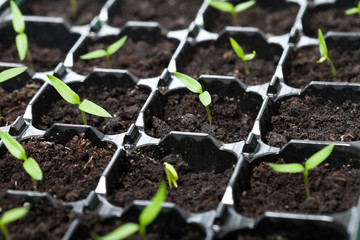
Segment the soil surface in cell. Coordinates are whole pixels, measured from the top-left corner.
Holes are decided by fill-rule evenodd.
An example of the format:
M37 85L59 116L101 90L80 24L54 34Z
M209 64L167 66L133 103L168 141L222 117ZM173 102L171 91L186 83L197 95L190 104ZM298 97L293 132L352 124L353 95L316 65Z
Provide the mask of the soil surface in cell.
M10 124L14 122L18 116L22 116L24 113L28 104L33 96L34 96L40 87L40 84L31 81L20 89L16 89L10 92L7 91L0 86L0 97L1 95L0 108L1 113L0 122L0 126L5 126Z
M318 64L317 62L321 57L317 46L311 48L304 48L290 55L291 65L290 67L284 70L286 83L290 86L298 88L303 88L312 81L344 82L360 82L360 65L356 63L360 62L360 50L348 51L339 51L335 49L330 49L328 55L336 68L336 77L333 77L329 63L326 60L324 63Z
M223 97L212 93L212 102L209 107L212 117L212 124L210 125L207 113L205 108L200 102L197 94L189 93L170 95L167 102L163 109L163 119L152 115L151 122L151 126L146 128L146 132L151 136L158 138L162 138L171 131L196 132L207 133L220 141L228 143L245 140L252 129L258 110L252 110L243 109L246 105L238 98Z
M172 56L176 48L176 45L174 41L164 39L156 44L151 44L144 41L140 41L134 42L128 38L122 47L114 54L110 56L112 68L115 69L124 69L129 71L139 78L147 78L159 76L162 72L169 64ZM77 59L74 65L74 71L81 74L86 75L93 71L94 67L101 68L109 68L105 57L101 58L86 60ZM95 43L95 44L87 46L86 50L80 54L84 54L99 49L106 49L111 44Z
M81 223L80 227L76 230L71 239L74 240L92 240L90 233L95 233L101 236L109 233L118 227L128 222L138 223L138 219L133 219L129 221L125 221L117 218L100 219L99 215L92 213L82 215L79 219L80 223ZM169 225L174 226L170 217L166 222L166 226L162 226L162 227L157 224L157 220L152 224L147 227L147 233L146 235L148 240L185 240L204 239L204 233L200 229L190 225L180 226L178 224L176 230L174 228L172 233L167 233L170 232ZM140 240L142 239L139 233L137 233L125 239L129 240ZM176 233L174 235L174 229ZM164 224L164 220L162 223Z
M229 180L233 171L231 168L222 173L206 172L194 172L186 162L178 155L171 154L159 159L150 152L136 152L123 158L119 164L121 169L119 182L110 186L110 192L108 200L116 206L124 207L128 205L134 200L151 200L157 191L160 178L166 179L163 163L167 162L173 165L179 175L178 188L168 189L166 201L175 203L187 211L193 213L215 210L222 198Z
M108 111L112 116L112 118L107 118L99 117L85 113L86 115L88 125L96 127L102 132L106 134L116 134L127 131L131 124L135 122L140 110L145 102L149 94L148 90L144 88L135 86L134 88L103 88L92 86L90 87L80 87L79 91L75 91L79 94L81 102L82 100L87 99L97 104ZM60 99L48 107L50 108L43 111L39 119L34 121L34 126L43 129L49 128L56 123L79 124L83 124L83 119L78 106L69 103L62 99Z
M280 147L284 145L292 139L327 141L356 141L360 139L359 131L360 125L360 104L349 101L348 100L339 105L335 104L329 100L325 100L311 96L305 96L305 98L292 97L282 101L276 114L272 116L268 125L269 127L264 140L268 145Z
M239 189L236 191L241 191L241 195L236 202L236 208L239 213L248 217L256 217L268 210L272 211L285 212L315 214L320 214L340 212L347 210L356 205L359 197L360 189L360 170L351 168L345 165L339 169L335 169L327 164L321 165L309 171L309 185L311 197L307 198L304 184L304 178L302 173L295 174L279 173L272 170L265 161L251 170L250 178L245 185L245 189ZM285 163L283 159L279 159L276 163Z
M47 192L59 199L66 201L74 201L84 199L87 197L91 190L95 190L99 179L106 166L110 161L115 151L115 146L108 144L103 147L93 146L91 142L80 135L81 136L75 136L65 145L54 143L42 138L33 138L22 144L26 151L28 157L34 158L39 164L43 172L43 180L37 182L39 191ZM22 167L22 160L16 159L7 152L0 158L0 172L3 181L0 186L0 191L3 192L8 189L25 190L33 190L32 180Z
M308 16L304 18L304 33L309 36L316 38L318 37L318 29L320 28L324 35L329 31L342 32L360 32L360 19L358 14L349 15L345 15L345 11L352 7L340 7L332 5L333 6L328 6L322 7L310 12ZM357 1L355 1L353 7L357 6Z
M31 55L33 66L33 71L38 72L42 72L49 71L55 69L59 62L63 62L66 57L66 53L62 52L61 49L55 48L40 47L35 44L29 43L29 47ZM23 62L20 61L17 49L15 43L9 47L0 44L0 62L9 62L22 63L26 65L31 69L31 65L26 56Z
M142 1L136 4L131 0L126 0L119 2L110 15L110 24L114 26L120 27L128 21L146 21L159 22L163 26L169 30L187 29L191 22L195 20L197 12L204 0L184 0L180 1L176 0L148 0Z
M100 14L101 8L106 1L88 0L76 0L78 10L76 15L73 14L70 2L69 0L59 0L51 1L51 5L47 0L33 0L31 1L25 1L22 5L21 3L20 9L24 15L36 15L40 16L61 17L67 22L73 25L82 25L90 23L92 19L96 16Z
M212 43L209 47L201 46L197 47L191 56L188 63L182 67L181 72L196 78L203 74L234 76L238 78L248 85L255 85L269 82L275 72L277 63L280 57L274 54L273 59L264 59L257 56L252 60L247 62L250 74L246 76L244 65L242 61L235 53L230 44L225 44L221 46L216 46ZM243 46L245 54L252 53L254 49L247 49Z
M258 5L260 4L257 4L243 12L238 13L238 17L236 23L234 23L231 13L223 12L214 8L215 9L209 9L209 14L205 19L205 29L212 32L219 32L227 26L231 26L252 27L258 28L264 32L269 36L274 35L280 35L285 34L290 32L293 25L299 9L298 5L294 4L284 4L284 6L280 8L263 8Z
M16 221L6 225L11 238L18 240L41 239L60 239L63 237L75 216L70 212L71 208L59 205L56 209L48 202L30 202L24 198L14 199L7 198L0 200L0 215L11 209L25 206L30 207L30 211L22 218ZM2 235L1 235L0 239L4 239Z

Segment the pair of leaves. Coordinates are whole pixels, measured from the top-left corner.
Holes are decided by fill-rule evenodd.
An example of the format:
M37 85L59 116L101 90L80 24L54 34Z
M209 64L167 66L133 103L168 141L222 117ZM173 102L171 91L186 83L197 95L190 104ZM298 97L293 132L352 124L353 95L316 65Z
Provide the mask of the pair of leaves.
M24 22L22 14L16 3L12 0L10 1L10 5L12 16L12 24L15 32L18 33L15 40L20 60L22 61L25 59L27 51L28 51L28 41L27 36L25 32L25 22Z
M178 178L179 178L177 173L174 167L170 164L166 162L164 162L164 165L166 174L168 181L169 187L172 188L172 183L176 188L178 187L177 182Z
M30 208L24 207L20 207L18 208L14 208L7 211L1 216L0 221L0 225L6 225L19 219L23 217L28 213L29 209Z
M360 17L360 2L359 0L357 7L351 8L345 11L345 14L348 15L359 14Z
M186 75L178 72L174 72L175 75L187 88L189 90L192 92L197 93L199 94L199 98L201 102L204 106L207 106L211 104L211 96L208 91L203 92L201 84L197 81L189 76Z
M239 44L232 38L230 38L230 42L237 56L244 61L249 61L255 58L256 54L255 50L254 52L250 54L247 54L245 55L243 50Z
M256 2L256 0L252 0L242 3L240 3L235 6L232 3L228 2L213 0L214 1L210 1L209 4L210 6L222 11L227 12L234 14L236 14L244 11L248 9L253 6Z
M59 79L51 75L46 74L49 80L50 80L54 87L63 98L68 102L72 104L76 104L79 105L79 109L84 112L86 112L90 114L102 117L112 117L106 110L94 103L88 100L83 100L85 101L80 102L80 98L72 89Z
M27 67L20 67L16 68L13 68L5 70L0 73L0 83L4 82L15 77L19 75L27 70Z
M114 43L109 46L106 50L102 49L95 50L91 52L85 54L81 56L80 55L80 59L86 60L91 59L99 58L103 57L110 56L120 49L128 38L129 37L125 36L123 37Z
M14 139L13 137L6 133L0 130L0 137L3 143L8 150L15 158L23 160L23 167L28 174L34 179L40 182L43 178L43 174L41 169L35 159L31 158L27 158L25 151L21 144Z

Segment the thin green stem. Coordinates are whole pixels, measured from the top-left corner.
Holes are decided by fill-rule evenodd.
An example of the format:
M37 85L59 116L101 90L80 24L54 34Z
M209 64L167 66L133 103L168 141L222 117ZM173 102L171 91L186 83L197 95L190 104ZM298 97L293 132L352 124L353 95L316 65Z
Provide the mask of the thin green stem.
M108 68L112 69L111 60L110 59L110 55L106 55L106 57Z
M37 185L35 179L31 177L32 183L33 183L34 191L37 191Z
M0 119L2 117L1 110L0 108Z
M207 113L209 121L210 126L212 123L212 118L211 113L209 108L209 104L208 106L205 106Z
M250 72L246 61L243 61L244 66L245 70L245 74L248 75L250 75Z
M140 225L139 228L139 232L141 236L141 238L142 240L146 240L146 228L145 227Z
M77 14L77 10L78 12L77 7L77 0L70 0L71 4L72 12L73 16L76 16Z
M83 118L84 125L87 125L87 122L86 117L84 111L80 110Z
M333 77L336 77L336 71L334 66L330 58L328 57L326 57L326 59L329 64L330 65Z
M6 240L11 240L10 236L7 230L5 225L4 224L0 224L0 228Z
M307 198L311 197L310 196L310 194L308 182L308 169L304 169L304 174L303 172L304 176L305 186Z
M34 67L31 54L29 48L27 51L27 58L31 69L34 71Z
M238 23L238 17L236 12L232 12L233 24L233 26L240 26Z

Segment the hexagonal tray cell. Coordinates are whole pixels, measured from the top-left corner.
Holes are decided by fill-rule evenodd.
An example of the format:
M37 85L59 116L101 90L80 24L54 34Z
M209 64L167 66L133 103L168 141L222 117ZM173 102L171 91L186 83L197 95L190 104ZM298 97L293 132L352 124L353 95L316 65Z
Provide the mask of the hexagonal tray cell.
M89 127L75 127L56 125L43 135L26 140L22 139L22 144L29 157L33 157L38 163L43 172L43 180L37 182L37 187L39 191L47 192L59 199L70 202L85 199L92 189L94 190L103 171L114 155L116 148L114 145L104 140L104 135ZM8 189L25 190L33 190L33 185L30 177L25 172L22 166L23 161L15 158L8 152L4 146L1 146L1 173L3 180L0 188L2 193Z
M263 102L266 106L265 110L260 118L262 140L269 145L279 147L284 145L289 141L293 139L308 140L331 141L357 141L360 137L357 130L359 127L358 115L359 101L359 92L360 88L357 86L337 83L319 84L312 83L300 93L302 95L292 95L276 99L274 102L270 100Z
M232 143L245 140L252 129L262 102L261 96L255 93L245 91L246 87L238 80L234 78L204 76L199 79L204 91L208 91L212 96L212 102L209 107L212 117L212 123L210 126L205 107L200 102L197 94L191 93L181 85L176 88L167 90L164 94L156 92L145 110L144 121L145 119L145 130L148 135L158 138L162 138L171 131L198 132L207 133L221 142ZM178 81L177 79L172 81Z
M303 88L312 81L341 82L360 82L360 68L357 63L360 59L360 47L359 42L360 38L360 34L353 34L331 33L326 36L326 42L328 49L328 54L336 69L336 77L332 76L331 69L327 61L321 64L316 63L321 58L318 45L311 42L302 41L300 48L291 49L287 52L287 56L283 64L284 80L290 87Z
M319 28L322 29L323 35L330 31L335 32L360 32L360 19L358 14L348 15L345 14L345 11L350 8L357 6L358 2L357 0L337 0L333 1L324 1L317 4L309 5L302 19L304 33L311 37L317 38Z
M234 76L242 80L245 84L252 85L264 84L270 81L276 69L277 64L279 60L283 50L280 44L270 43L266 37L260 32L254 29L244 30L228 30L220 34L216 40L210 39L195 43L187 42L175 58L177 65L177 71L181 72L196 78L203 74ZM252 60L247 62L250 71L250 75L245 75L244 65L241 59L235 53L230 43L230 37L234 38L242 48L244 48L245 54L256 51L256 57Z
M117 27L121 27L128 21L148 21L157 22L169 30L178 30L187 28L191 22L195 20L198 11L203 1L201 0L181 0L183 1L171 0L167 1L157 0L153 1L149 0L145 0L135 4L130 0L117 0L109 9L109 24Z
M70 32L69 27L60 21L53 21L49 19L31 18L25 18L25 23L26 27L25 32L28 35L29 47L34 67L33 71L40 72L54 70L58 63L64 61L68 52L75 43L79 37L79 34ZM0 24L0 35L3 36L0 40L0 52L3 52L0 56L0 61L5 62L11 62L20 63L20 61L15 43L15 38L16 34L13 29L11 20L8 19ZM29 61L25 58L24 63L30 67Z
M166 179L163 163L166 162L172 164L177 171L179 176L178 183L178 188L168 189L166 201L175 203L189 213L202 213L212 210L216 210L221 199L222 198L236 162L237 158L233 153L219 149L219 144L207 135L199 134L189 134L173 133L164 138L158 145L151 145L144 147L138 147L130 152L122 151L115 161L106 169L103 176L107 179L100 182L105 185L99 185L96 190L99 193L105 194L109 202L117 206L126 207L135 200L149 200L156 192L161 178Z
M122 47L114 54L110 56L112 68L116 69L125 69L129 71L139 78L149 78L159 76L166 67L167 69L173 54L177 48L178 40L167 38L161 31L158 25L154 24L153 26L129 26L122 30L119 36L108 35L96 40L86 39L75 52L74 66L73 67L74 71L83 75L87 75L92 71L94 67L109 68L105 58L100 58L88 60L83 60L79 59L79 56L94 50L101 49L105 49L112 43L124 36L127 34L128 38Z
M212 32L219 32L227 26L255 27L257 27L269 36L286 34L291 31L300 7L297 1L274 0L270 2L266 0L258 0L254 6L243 12L238 13L237 21L234 25L234 22L231 13L223 12L214 8L209 5L204 14L204 29ZM249 1L247 0L229 1L235 5L242 2Z
M74 14L69 0L60 0L52 1L52 4L48 4L48 1L44 0L21 0L23 1L20 5L20 9L24 15L48 16L55 17L60 17L70 24L75 25L81 25L90 23L93 18L99 14L102 7L106 0L76 0L77 6L77 13L75 16Z
M116 134L126 132L132 123L135 123L139 113L150 93L151 89L144 85L136 85L137 81L125 71L96 71L91 74L82 82L73 82L68 85L80 96L80 100L87 99L94 102L108 111L112 116L112 118L104 118L86 114L88 124L97 128L106 134ZM32 103L33 125L40 129L46 129L58 122L70 124L83 124L83 119L77 105L73 105L65 101L50 84L44 87L42 92L36 97Z
M43 81L36 79L32 79L32 78L28 71L16 77L0 84L0 94L1 98L0 107L0 126L6 126L13 123L16 119L18 117L23 115L29 102L39 89ZM20 67L15 65L8 65L10 64L0 66L0 72L6 69L13 67Z

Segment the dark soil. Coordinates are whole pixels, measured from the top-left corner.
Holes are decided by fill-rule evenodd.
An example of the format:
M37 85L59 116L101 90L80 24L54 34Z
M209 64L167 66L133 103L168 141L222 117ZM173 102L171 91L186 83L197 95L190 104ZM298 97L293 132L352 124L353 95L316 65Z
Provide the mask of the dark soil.
M70 212L70 208L61 205L55 208L48 203L42 202L30 202L25 199L21 198L16 200L11 199L3 199L0 201L1 205L0 214L1 215L6 211L13 208L26 206L30 206L30 211L22 219L6 225L12 239L19 240L51 239L60 239L63 237L75 216ZM1 233L0 239L4 239Z
M196 132L207 133L220 141L228 143L245 140L252 129L258 111L256 110L251 111L242 109L245 106L236 98L222 97L212 93L212 102L209 108L212 116L212 125L210 125L205 107L200 102L197 94L189 93L185 94L177 94L169 96L168 101L165 106L163 112L163 118L161 119L155 116L152 117L152 125L146 128L146 133L151 136L158 138L163 137L171 131Z
M150 200L155 194L159 186L159 178L166 179L166 175L164 170L163 163L167 162L173 165L179 175L178 188L168 189L166 201L175 203L187 211L193 213L215 210L222 198L229 180L234 169L227 169L224 173L202 172L194 172L189 166L180 156L172 154L168 155L161 159L157 159L151 152L136 152L121 159L120 166L121 172L117 184L110 187L110 194L107 199L112 203L118 206L124 207L129 204L134 200Z
M73 16L71 6L69 0L53 0L50 5L47 0L34 0L32 1L26 1L19 7L23 14L28 15L48 16L55 17L62 17L67 22L73 25L82 25L90 23L92 19L96 16L100 14L101 6L107 1L85 0L77 0L78 13L76 17Z
M195 78L199 77L202 74L235 76L241 80L246 84L251 85L262 84L270 81L275 72L277 63L280 57L275 55L272 60L268 60L260 58L257 56L252 60L247 62L250 71L250 75L245 75L244 65L241 59L237 57L229 43L222 46L216 46L212 43L209 47L199 46L193 51L188 63L182 67L182 72ZM244 48L244 53L252 53L253 49L248 49Z
M305 190L303 174L286 174L273 171L265 161L251 170L251 176L246 189L242 189L242 196L237 200L236 209L239 213L249 217L256 217L268 210L280 212L319 214L341 212L347 210L356 205L359 197L360 189L360 169L352 169L344 165L339 169L335 170L328 164L322 165L309 171L309 185L311 197L307 198ZM279 159L277 163L285 163L283 159Z
M197 12L204 0L184 0L180 1L174 0L145 0L140 2L136 4L131 0L125 0L120 2L122 4L118 4L114 10L113 16L110 15L110 24L115 26L120 27L127 21L152 21L159 22L163 26L169 30L175 30L184 29L188 27L191 22L195 20Z
M55 197L65 201L74 201L84 199L87 197L91 190L95 190L99 179L102 173L111 159L115 151L115 147L109 143L104 149L93 145L89 140L76 136L65 145L50 142L43 138L33 138L22 144L26 151L28 157L33 157L39 164L44 176L42 181L37 182L39 191L47 192ZM25 190L34 190L31 179L22 167L22 160L15 159L8 152L0 158L0 174L3 180L0 186L0 191L3 192L8 189Z
M90 234L95 233L101 236L109 233L118 227L128 222L115 218L102 219L96 214L88 213L90 214L85 214L79 218L81 224L79 228L76 230L71 239L76 240L92 240ZM183 227L176 229L177 235L165 233L170 230L167 228L162 228L153 224L147 227L147 240L170 240L174 239L179 240L185 240L202 239L204 238L204 234L196 229L194 226L189 226ZM141 240L141 236L137 233L125 239L132 240ZM169 218L167 222L171 221Z
M310 96L305 96L305 99L294 97L281 101L280 107L275 115L271 119L271 123L269 123L269 128L265 136L265 142L272 146L280 147L292 139L327 141L356 141L360 139L359 131L360 125L359 119L360 109L360 104L349 101L345 101L341 105L337 105L328 100L324 100Z
M332 74L328 61L321 64L316 63L320 58L318 47L313 47L311 48L307 48L301 49L295 53L291 54L290 57L292 64L288 70L284 76L288 85L293 87L302 88L304 87L312 81L344 82L360 82L360 65L356 63L360 61L360 50L348 51L339 51L334 49L330 50L328 54L334 65L336 70L336 75L335 79Z
M254 5L254 6L247 10L238 14L238 22L234 25L244 27L253 27L258 28L263 31L269 36L274 35L280 35L285 34L290 32L292 27L294 23L299 10L299 6L295 4L286 4L281 8L277 9L267 8L261 8L258 3ZM232 15L230 13L222 12L216 9L209 9L209 16L205 18L205 29L212 32L219 32L227 26L234 26Z
M332 5L333 6L329 6L318 8L316 11L310 12L308 17L304 19L304 31L306 35L316 38L318 37L318 29L321 28L323 35L330 31L343 32L360 32L360 19L358 14L350 15L345 15L345 11L352 7L340 7ZM353 7L357 6L357 0L353 6Z
M0 87L0 97L1 95L0 108L1 113L0 122L0 126L5 126L10 124L14 122L18 116L22 116L24 113L28 104L33 96L34 96L40 87L40 84L34 82L30 82L20 89L16 89L11 92L9 92Z
M38 72L42 72L49 71L55 69L59 62L63 62L66 57L66 53L62 52L61 49L53 48L40 47L30 42L29 47L34 67L34 71ZM15 43L11 47L6 47L0 44L0 61L5 62L10 62L21 63ZM26 56L23 63L29 67L31 67L28 61Z
M97 128L102 132L106 134L116 134L127 131L131 124L135 122L140 110L147 99L149 94L147 89L142 87L126 88L100 88L92 86L93 87L80 87L79 91L75 91L79 94L81 100L88 99L94 102L108 111L113 117L111 118L104 118L86 114L88 124ZM45 109L39 119L39 122L34 121L34 126L43 129L49 128L55 123L79 124L83 124L83 119L77 105L68 104L65 100L61 99L50 105L50 109Z

